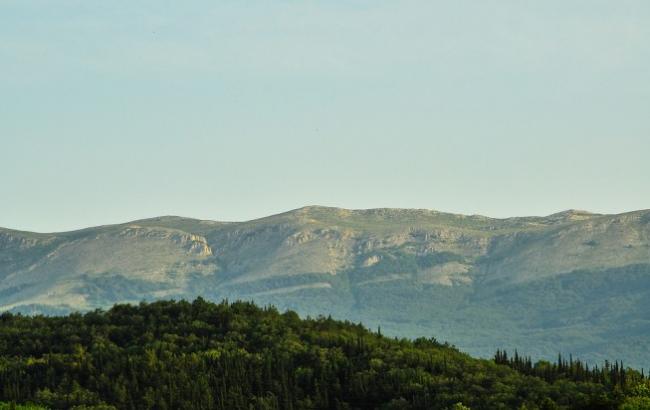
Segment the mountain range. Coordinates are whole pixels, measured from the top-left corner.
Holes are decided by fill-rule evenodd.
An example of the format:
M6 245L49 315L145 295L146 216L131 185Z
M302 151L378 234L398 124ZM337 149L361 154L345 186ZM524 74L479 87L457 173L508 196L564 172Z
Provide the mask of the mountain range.
M650 366L650 223L650 210L607 215L571 210L543 217L490 218L412 209L380 209L356 210L311 206L247 222L219 222L168 216L60 233L33 233L0 228L0 309L31 314L57 314L111 307L114 303L202 297L212 300L251 300L312 316L325 315L361 322L388 335L436 337L474 355L491 356L497 348L512 350L519 348L538 358L553 359L560 352L598 363L607 357L638 367Z

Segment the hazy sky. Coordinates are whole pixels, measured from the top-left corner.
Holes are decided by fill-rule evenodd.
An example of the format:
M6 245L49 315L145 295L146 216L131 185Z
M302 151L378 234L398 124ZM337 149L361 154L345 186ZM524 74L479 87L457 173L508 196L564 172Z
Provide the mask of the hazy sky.
M245 220L314 203L348 208L413 207L496 216L547 214L572 207L610 213L650 207L650 1L505 1L233 1L64 1L0 0L0 226L29 230L55 231L167 214L222 220Z

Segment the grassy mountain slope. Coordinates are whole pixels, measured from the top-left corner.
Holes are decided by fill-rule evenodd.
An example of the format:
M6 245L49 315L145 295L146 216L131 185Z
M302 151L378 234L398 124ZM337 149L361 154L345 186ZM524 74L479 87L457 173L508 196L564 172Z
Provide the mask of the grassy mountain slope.
M224 223L175 217L162 217L65 233L39 234L0 229L0 307L29 312L106 307L114 303L169 298L250 299L311 315L328 314L383 327L387 333L411 336L434 335L474 354L489 355L498 347L524 347L533 355L552 357L559 351L578 353L587 359L620 358L638 366L650 366L650 355L642 347L650 338L650 317L642 306L650 293L650 210L603 216L582 211L568 211L544 217L497 219L420 210L386 209L354 210L320 207L309 207L242 223Z

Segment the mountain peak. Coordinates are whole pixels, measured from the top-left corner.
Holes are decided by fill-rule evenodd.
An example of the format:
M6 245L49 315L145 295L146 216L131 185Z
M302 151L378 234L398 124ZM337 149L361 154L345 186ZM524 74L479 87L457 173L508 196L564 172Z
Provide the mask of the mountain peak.
M588 211L575 209L569 209L564 211L559 212L549 215L547 218L557 221L567 222L572 221L577 221L589 219L600 216L603 214L592 213Z

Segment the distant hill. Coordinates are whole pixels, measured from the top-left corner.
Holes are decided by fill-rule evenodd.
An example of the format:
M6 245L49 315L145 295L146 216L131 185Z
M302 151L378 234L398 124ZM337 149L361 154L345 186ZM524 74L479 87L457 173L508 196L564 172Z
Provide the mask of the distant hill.
M105 307L121 302L203 296L210 300L243 299L311 315L326 314L381 327L386 335L431 336L451 342L464 351L483 356L492 355L497 348L522 349L536 357L555 358L558 352L571 353L587 360L621 359L635 367L650 367L650 308L650 210L607 216L572 210L548 216L499 219L443 213L429 210L393 209L352 210L312 206L248 222L225 223L176 217L163 217L61 233L44 234L0 229L0 309L32 313L61 313Z

